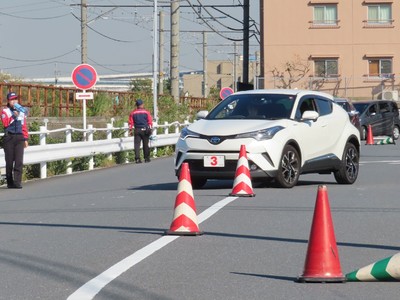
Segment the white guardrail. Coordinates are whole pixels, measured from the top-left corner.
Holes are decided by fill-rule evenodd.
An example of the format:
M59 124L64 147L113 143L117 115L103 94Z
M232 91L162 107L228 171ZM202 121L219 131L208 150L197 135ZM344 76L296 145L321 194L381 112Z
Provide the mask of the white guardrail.
M89 164L89 170L94 169L94 161L93 156L99 154L110 154L109 159L112 160L112 153L134 149L133 137L129 135L129 130L128 123L124 123L124 127L115 127L111 124L107 124L107 128L94 128L90 124L86 130L71 127L70 124L63 128L52 130L48 130L46 126L41 126L39 132L28 132L32 135L37 134L40 136L40 145L30 146L24 150L24 165L40 164L40 174L41 178L47 178L47 163L52 161L67 160L67 174L72 174L72 166L71 159L79 157L90 157ZM171 145L175 145L179 137L181 128L190 124L186 121L182 124L178 122L169 123L165 122L163 126L156 123L153 124L153 132L149 144L152 149L156 152L156 148ZM57 132L65 132L65 143L46 144L46 135ZM75 130L81 132L86 136L86 141L72 142L72 134ZM106 139L102 140L93 140L93 134L97 131L106 131ZM115 130L124 130L124 137L120 138L112 138L112 132ZM5 165L4 151L0 149L0 168L4 169ZM157 134L157 128L163 128L163 134ZM174 128L174 133L169 133L170 127Z

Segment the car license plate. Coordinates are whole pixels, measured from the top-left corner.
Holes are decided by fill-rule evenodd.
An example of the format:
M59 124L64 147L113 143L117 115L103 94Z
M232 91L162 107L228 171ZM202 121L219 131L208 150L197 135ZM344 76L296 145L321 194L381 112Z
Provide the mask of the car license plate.
M225 157L222 155L214 155L212 156L204 156L203 161L204 159L204 167L224 167L225 165Z

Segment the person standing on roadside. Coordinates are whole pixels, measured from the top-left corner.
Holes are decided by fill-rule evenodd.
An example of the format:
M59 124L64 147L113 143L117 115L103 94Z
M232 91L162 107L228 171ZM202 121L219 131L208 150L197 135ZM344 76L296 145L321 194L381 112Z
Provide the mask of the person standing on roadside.
M153 121L149 111L145 110L143 100L137 98L136 103L137 108L130 113L128 122L130 131L134 128L133 134L134 136L135 163L141 163L140 154L140 149L141 141L143 144L143 150L144 158L146 163L150 162L150 158L149 139L152 132Z
M18 100L19 96L14 92L7 93L7 107L2 110L1 118L4 129L3 146L5 155L7 187L21 189L22 187L21 183L22 179L24 148L28 147L28 140L29 136L27 128L26 114L26 110L18 104Z

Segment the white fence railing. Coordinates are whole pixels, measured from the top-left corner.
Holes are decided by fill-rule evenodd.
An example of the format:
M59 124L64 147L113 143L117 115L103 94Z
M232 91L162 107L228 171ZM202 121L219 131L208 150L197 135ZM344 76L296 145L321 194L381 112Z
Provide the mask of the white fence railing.
M67 174L72 174L72 159L80 157L90 157L89 162L89 170L94 169L94 161L93 156L99 154L109 154L109 159L112 160L112 153L134 149L133 137L129 137L129 128L126 122L123 127L115 127L111 124L107 124L107 128L94 128L90 124L86 130L71 127L69 124L64 128L53 130L48 130L46 126L41 126L39 132L30 132L30 135L39 135L40 139L40 145L30 146L25 149L24 158L24 165L40 164L40 178L47 178L47 163L52 161L67 160ZM176 144L179 137L181 128L189 124L186 120L183 124L178 122L159 124L154 124L153 133L150 140L150 147L154 148L154 154L157 148ZM46 144L46 138L48 134L63 132L65 133L65 142L56 144ZM86 135L86 141L72 142L72 132L79 131ZM93 134L97 131L106 131L106 139L100 140L93 140ZM123 137L117 138L112 138L112 132L116 130L124 130ZM1 148L0 155L0 169L5 167L4 151ZM163 128L163 134L157 134L157 128ZM174 128L173 133L170 133L170 128Z

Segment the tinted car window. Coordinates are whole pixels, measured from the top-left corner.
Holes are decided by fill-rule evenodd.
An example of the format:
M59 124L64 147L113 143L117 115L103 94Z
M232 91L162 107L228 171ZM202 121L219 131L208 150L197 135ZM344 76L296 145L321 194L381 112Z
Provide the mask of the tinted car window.
M371 105L368 109L368 113L369 115L373 114L377 112L377 108L375 103L374 105Z
M301 119L302 114L306 111L317 111L316 107L315 106L314 99L312 98L304 98L300 100L296 113L296 119Z
M379 109L381 113L390 112L391 110L389 106L389 103L385 102L381 102L383 103L379 103Z
M365 111L368 106L368 104L362 103L354 103L354 105L357 111L361 114Z
M327 115L331 113L332 111L332 102L328 100L324 99L317 99L317 103L319 111L320 116Z

